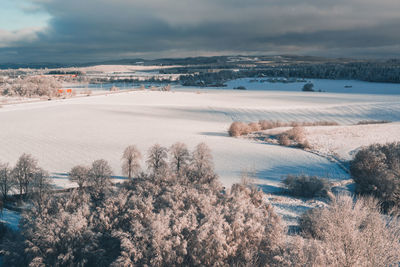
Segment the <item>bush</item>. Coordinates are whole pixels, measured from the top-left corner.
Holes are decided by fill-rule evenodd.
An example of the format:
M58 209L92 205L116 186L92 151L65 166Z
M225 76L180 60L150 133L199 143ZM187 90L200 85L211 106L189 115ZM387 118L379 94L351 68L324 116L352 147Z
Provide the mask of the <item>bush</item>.
M248 124L241 122L233 122L230 127L228 131L230 136L236 137L250 133L250 128Z
M307 83L303 86L302 91L311 92L313 92L314 91L313 86L314 88L314 84L312 83Z
M292 195L297 196L310 198L318 196L321 197L325 197L330 196L331 184L328 180L315 176L300 175L298 176L293 175L289 175L282 181Z
M289 138L297 143L302 143L305 138L304 128L299 126L296 126L286 132L287 133Z
M364 148L359 151L351 163L350 168L351 175L356 184L356 191L361 194L368 195L373 195L382 201L383 208L387 209L393 206L400 206L400 142L382 145L376 144Z
M248 124L249 130L251 132L256 132L261 130L261 128L259 124L260 123L253 122Z
M291 145L291 141L288 134L284 133L278 136L278 143L283 146L289 146Z

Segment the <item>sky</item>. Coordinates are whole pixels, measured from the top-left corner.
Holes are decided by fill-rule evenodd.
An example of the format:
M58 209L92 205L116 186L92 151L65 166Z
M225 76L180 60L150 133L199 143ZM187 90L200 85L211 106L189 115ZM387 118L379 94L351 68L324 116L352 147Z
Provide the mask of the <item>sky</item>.
M289 54L335 57L374 58L400 58L400 0L223 0L50 0L0 0L0 63L10 62L15 63L41 62L68 63L90 62L126 58L154 58L221 55L266 55Z

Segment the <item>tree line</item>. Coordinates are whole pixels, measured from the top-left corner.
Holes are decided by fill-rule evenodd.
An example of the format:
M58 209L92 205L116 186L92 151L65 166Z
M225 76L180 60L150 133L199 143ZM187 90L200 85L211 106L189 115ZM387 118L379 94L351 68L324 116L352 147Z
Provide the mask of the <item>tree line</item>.
M297 78L320 79L349 80L358 80L372 82L400 83L400 65L398 61L388 61L386 62L360 62L350 63L302 64L286 64L288 65L279 64L272 66L262 66L253 68L243 69L239 71L223 70L211 73L203 72L196 74L180 75L180 84L187 86L212 86L216 84L223 84L228 81L241 78L260 77L274 77Z

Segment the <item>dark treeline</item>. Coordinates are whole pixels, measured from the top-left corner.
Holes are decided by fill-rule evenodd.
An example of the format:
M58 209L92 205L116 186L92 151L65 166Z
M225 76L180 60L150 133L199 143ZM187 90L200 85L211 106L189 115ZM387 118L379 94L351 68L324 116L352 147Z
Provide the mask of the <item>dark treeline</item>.
M294 77L299 78L338 79L358 80L372 82L400 83L400 63L396 60L384 62L361 62L342 64L334 64L330 63L324 64L308 64L282 65L266 67L254 68L246 70L235 71L225 70L219 72L191 74L192 75L181 76L180 80L183 85L190 86L212 86L216 84L222 84L227 81L240 78L253 77L283 77L290 78Z
M54 70L50 71L46 74L53 75L83 75L83 72L81 71L76 70L72 71L68 70L70 71L64 70Z

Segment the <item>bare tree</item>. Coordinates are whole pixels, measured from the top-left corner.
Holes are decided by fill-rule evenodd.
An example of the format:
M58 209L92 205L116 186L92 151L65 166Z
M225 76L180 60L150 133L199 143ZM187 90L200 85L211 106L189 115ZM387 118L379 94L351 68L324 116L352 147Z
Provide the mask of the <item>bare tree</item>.
M27 194L29 191L29 184L32 182L34 173L35 173L38 168L37 164L37 160L32 157L32 155L23 153L20 157L17 162L16 165L13 170L13 176L14 174L17 182L18 182L20 197L21 195L21 198L23 193Z
M129 179L131 179L133 175L137 175L140 169L140 161L142 158L142 156L140 152L135 145L132 145L127 147L124 151L122 158L123 162L122 167L123 174L128 176Z
M154 175L162 173L166 168L167 166L167 150L166 148L159 145L160 144L155 144L149 149L148 153L148 157L146 161L148 168Z
M38 168L33 175L33 178L31 184L31 192L32 198L36 203L37 207L41 210L43 205L44 200L46 199L45 196L49 193L51 189L51 185L49 179L49 173L44 170L40 168Z
M11 168L10 168L8 164L1 164L0 162L0 188L4 203L6 200L7 202L7 197L9 192L14 185L14 181L12 178Z
M196 147L192 153L192 164L195 169L200 173L203 173L213 169L213 159L210 148L204 143L199 143Z
M190 159L190 155L186 145L182 143L179 142L172 145L169 150L171 157L171 169L173 169L178 174L180 174L183 169L188 165Z
M69 179L72 181L77 183L79 187L79 189L82 189L84 185L86 185L88 181L89 177L89 172L90 168L82 165L79 165L72 168L69 174Z

